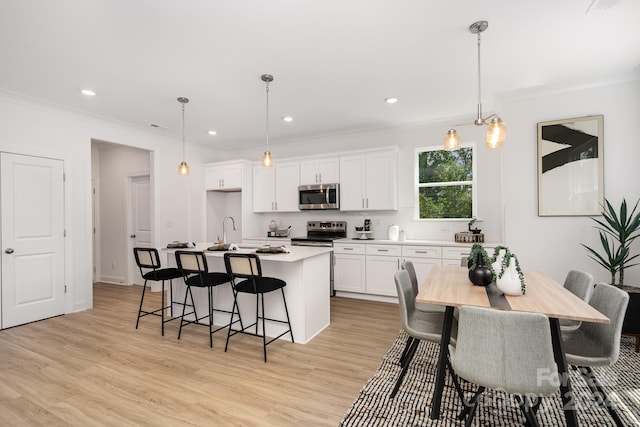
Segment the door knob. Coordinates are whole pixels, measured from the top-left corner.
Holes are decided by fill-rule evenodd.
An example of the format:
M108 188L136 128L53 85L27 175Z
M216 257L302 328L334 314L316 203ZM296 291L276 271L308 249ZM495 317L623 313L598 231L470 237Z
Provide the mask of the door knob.
M15 251L11 248L7 248L5 251L5 253L10 254L11 254Z
M134 234L130 235L130 238L135 238L136 236L137 235Z

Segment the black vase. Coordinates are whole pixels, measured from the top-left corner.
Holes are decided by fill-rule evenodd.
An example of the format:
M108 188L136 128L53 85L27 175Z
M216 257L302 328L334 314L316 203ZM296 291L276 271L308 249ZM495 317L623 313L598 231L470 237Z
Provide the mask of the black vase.
M476 267L477 268L469 270L468 276L470 280L474 285L483 286L487 286L491 284L493 280L493 275L490 268L486 266L483 259L482 254L477 254Z

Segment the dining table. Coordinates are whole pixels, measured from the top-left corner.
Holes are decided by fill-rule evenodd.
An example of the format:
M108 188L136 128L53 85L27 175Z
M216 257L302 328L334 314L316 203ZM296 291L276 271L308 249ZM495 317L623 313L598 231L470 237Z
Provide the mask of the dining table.
M601 313L542 272L536 271L523 271L526 286L524 295L513 296L505 295L496 287L495 283L485 287L472 284L468 276L468 270L465 266L434 266L420 288L415 302L445 306L445 314L442 331L435 387L432 398L432 406L430 412L430 419L439 419L442 396L444 388L449 344L454 316L454 308L464 306L473 306L504 310L545 314L549 320L554 356L560 380L560 392L567 426L572 427L578 425L573 393L567 371L567 365L562 343L562 338L559 319L567 319L585 322L610 323L609 319Z

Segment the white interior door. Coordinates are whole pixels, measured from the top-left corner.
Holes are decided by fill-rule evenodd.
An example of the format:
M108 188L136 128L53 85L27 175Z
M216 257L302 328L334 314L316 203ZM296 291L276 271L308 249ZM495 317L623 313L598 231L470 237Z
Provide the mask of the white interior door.
M131 219L131 225L129 237L130 245L129 252L129 263L132 267L133 273L133 283L141 286L144 282L136 265L133 253L133 247L152 247L151 237L150 202L150 178L147 174L146 176L137 176L131 178L131 199L130 203L131 209L130 215Z
M0 153L0 194L2 241L2 304L1 327L5 328L63 314L65 305L64 262L64 194L63 161L53 159L6 153Z

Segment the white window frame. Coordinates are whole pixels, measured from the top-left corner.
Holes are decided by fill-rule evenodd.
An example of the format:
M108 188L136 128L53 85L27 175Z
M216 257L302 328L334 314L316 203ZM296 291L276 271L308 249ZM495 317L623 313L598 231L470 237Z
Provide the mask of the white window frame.
M461 143L461 148L472 148L473 152L472 161L472 173L473 177L471 181L459 181L425 185L419 183L419 157L420 153L428 151L440 151L444 150L441 145L424 147L416 147L414 154L414 198L414 220L421 221L463 221L468 222L472 218L420 218L419 189L423 187L448 186L457 185L471 184L472 188L472 217L478 217L477 208L477 151L475 142Z

